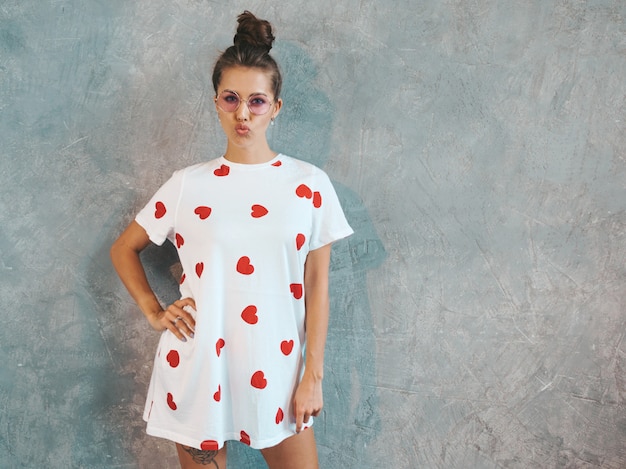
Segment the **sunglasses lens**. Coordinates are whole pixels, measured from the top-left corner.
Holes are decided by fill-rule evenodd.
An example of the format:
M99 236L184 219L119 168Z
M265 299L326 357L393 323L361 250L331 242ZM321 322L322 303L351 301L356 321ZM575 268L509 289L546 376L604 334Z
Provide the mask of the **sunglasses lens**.
M226 91L221 93L218 97L218 101L217 103L220 108L227 112L233 112L238 108L240 101L239 96L231 92Z
M262 115L267 113L270 108L271 103L267 97L262 95L257 95L249 98L248 102L248 106L250 110L250 112L256 115Z

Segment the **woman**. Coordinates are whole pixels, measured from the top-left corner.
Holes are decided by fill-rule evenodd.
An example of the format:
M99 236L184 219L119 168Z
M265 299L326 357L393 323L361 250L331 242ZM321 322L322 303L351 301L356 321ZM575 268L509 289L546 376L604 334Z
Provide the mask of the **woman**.
M322 408L323 359L329 313L328 283L331 243L352 233L327 175L314 166L271 150L265 132L281 111L281 76L278 66L269 54L274 38L270 24L246 11L239 16L234 43L217 59L213 74L216 111L228 142L223 156L175 172L114 243L110 255L120 277L153 328L162 331L144 414L149 434L175 441L182 468L208 466L226 468L226 440L238 440L261 451L270 468L318 468L318 461L313 429L309 429ZM167 239L176 245L184 272L180 281L181 298L164 309L149 285L138 254L151 242L160 245Z

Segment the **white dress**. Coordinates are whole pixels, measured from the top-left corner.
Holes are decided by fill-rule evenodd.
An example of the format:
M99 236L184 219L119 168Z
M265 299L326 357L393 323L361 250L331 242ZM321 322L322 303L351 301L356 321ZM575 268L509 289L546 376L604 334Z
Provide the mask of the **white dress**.
M352 230L346 220L331 182L323 171L312 165L281 154L266 163L253 165L232 163L222 157L175 172L135 218L153 242L160 245L167 239L176 246L183 270L180 286L181 296L195 299L197 311L190 311L196 318L195 338L182 342L167 330L161 337L156 356L144 414L149 434L204 450L220 449L226 440L239 440L257 449L273 446L295 433L292 398L303 372L305 351L303 275L307 253L351 234Z

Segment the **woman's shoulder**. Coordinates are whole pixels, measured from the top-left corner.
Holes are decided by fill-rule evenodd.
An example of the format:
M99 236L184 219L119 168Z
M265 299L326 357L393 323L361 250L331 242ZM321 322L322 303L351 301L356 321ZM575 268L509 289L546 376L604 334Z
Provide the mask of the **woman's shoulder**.
M207 161L195 163L185 167L180 168L174 171L174 174L183 177L190 175L200 174L212 168L215 168L220 166L222 158L218 157Z
M311 163L297 158L289 155L281 154L280 159L281 163L286 167L290 168L295 171L300 172L304 176L317 177L322 176L322 177L326 176L327 178L325 171L315 165Z

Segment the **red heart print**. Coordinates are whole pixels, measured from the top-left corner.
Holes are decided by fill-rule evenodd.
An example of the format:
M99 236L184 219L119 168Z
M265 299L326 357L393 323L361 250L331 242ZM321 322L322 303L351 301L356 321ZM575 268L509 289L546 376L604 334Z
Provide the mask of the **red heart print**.
M166 359L172 368L176 368L179 364L180 362L180 358L179 353L175 350L170 350L170 351L166 357Z
M242 256L239 260L237 264L237 271L240 273L244 275L249 275L253 273L254 271L254 267L250 262L250 258L246 256Z
M167 403L171 410L177 410L177 406L175 402L174 403L173 395L170 393L168 393L167 396Z
M218 389L217 392L214 393L214 397L213 395L215 401L218 402L221 400L221 385L218 385Z
M204 263L202 262L200 262L196 264L196 273L199 278L200 278L203 272L204 267Z
M166 213L166 208L163 202L159 201L155 203L155 218L159 219L163 217Z
M306 238L304 234L300 233L296 236L296 247L298 251L301 249L304 244L306 240Z
M322 204L322 198L320 193L316 191L313 195L313 206L316 208L320 208Z
M219 445L217 441L213 440L204 440L200 445L202 450L205 451L218 451L219 449Z
M267 381L265 377L264 376L264 372L262 371L256 371L252 376L251 381L251 385L256 388L259 389L264 389L267 385Z
M219 338L216 344L216 352L218 357L220 356L222 348L225 346L225 342L223 338Z
M283 163L279 160L277 161L273 163L272 162L272 166L276 167L280 167L282 164Z
M241 442L249 446L251 444L250 437L246 432L242 430L240 433L240 442Z
M283 421L284 417L284 413L282 409L283 408L278 408L278 410L276 414L275 419L276 424L280 424Z
M194 212L199 218L203 220L209 217L211 213L212 209L210 207L206 206L199 206L195 208Z
M264 206L255 204L251 206L252 211L251 214L253 218L260 218L266 215L267 215L268 211Z
M183 273L180 280L180 284L183 284L186 278L186 274L184 273Z
M177 232L175 236L176 242L177 249L184 245L184 238L178 233Z
M310 199L312 198L313 194L311 190L307 185L303 184L302 184L297 187L296 191L296 195L301 198L305 198Z
M243 311L241 315L242 319L247 323L252 325L257 323L258 321L257 311L257 307L253 305L248 305Z
M285 341L287 340L281 342L281 350L283 354L287 356L292 352L294 345L294 340Z
M293 283L295 284L290 284L290 290L293 295L295 299L301 299L303 294L303 288L302 284L301 284Z
M215 175L220 177L228 175L230 170L229 166L222 164L219 169L218 167L214 172Z

